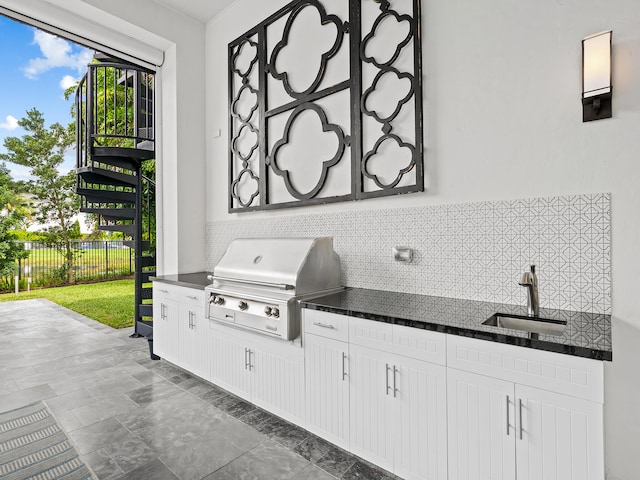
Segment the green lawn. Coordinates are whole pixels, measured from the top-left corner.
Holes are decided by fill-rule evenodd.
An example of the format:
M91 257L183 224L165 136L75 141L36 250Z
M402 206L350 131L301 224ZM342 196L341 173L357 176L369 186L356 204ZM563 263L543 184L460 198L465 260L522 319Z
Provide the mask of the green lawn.
M17 297L14 293L0 294L0 302L41 298L46 298L56 303L95 320L115 328L122 328L132 326L134 315L134 280L127 279L114 281L43 289L33 290L31 292L21 291Z

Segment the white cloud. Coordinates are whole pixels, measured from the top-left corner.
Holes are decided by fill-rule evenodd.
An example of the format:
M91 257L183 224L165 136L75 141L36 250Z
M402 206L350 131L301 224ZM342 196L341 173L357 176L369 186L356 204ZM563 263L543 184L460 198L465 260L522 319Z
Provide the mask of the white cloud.
M5 122L1 123L0 124L0 129L13 130L17 128L18 128L18 120L14 117L10 115L8 115Z
M85 48L73 54L72 43L45 32L38 30L34 30L34 43L38 45L43 56L38 58L30 59L27 64L23 69L25 75L29 78L36 78L39 74L47 71L53 68L64 67L75 69L79 72L83 71L92 58L92 52Z
M75 86L78 80L72 76L70 75L65 75L61 80L59 84L62 89L66 91L69 87Z

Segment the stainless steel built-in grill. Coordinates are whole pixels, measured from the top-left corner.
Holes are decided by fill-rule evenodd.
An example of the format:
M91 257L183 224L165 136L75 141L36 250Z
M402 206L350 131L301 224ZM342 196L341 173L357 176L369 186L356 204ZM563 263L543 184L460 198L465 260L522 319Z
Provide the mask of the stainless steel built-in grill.
M340 259L333 249L333 240L329 237L317 238L237 239L233 241L209 278L214 282L206 288L208 318L287 340L293 340L300 335L300 309L298 300L330 293L341 290L340 281Z

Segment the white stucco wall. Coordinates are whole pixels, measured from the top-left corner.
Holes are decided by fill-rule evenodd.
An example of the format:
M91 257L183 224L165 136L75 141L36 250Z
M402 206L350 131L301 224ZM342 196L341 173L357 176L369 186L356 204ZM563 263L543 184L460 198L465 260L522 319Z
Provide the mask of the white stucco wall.
M640 62L640 12L636 0L565 0L553 2L514 2L509 0L459 1L423 0L423 42L426 192L391 198L241 215L227 214L227 44L288 2L284 0L240 0L207 25L206 41L207 75L207 221L271 216L417 206L437 204L602 192L612 192L612 248L613 362L606 364L605 444L608 479L637 479L640 465L637 447L640 430L640 379L636 372L640 362L640 298L635 291L640 281L640 224L637 213L640 209L640 88ZM613 119L582 124L581 102L581 41L586 35L613 28L614 68Z

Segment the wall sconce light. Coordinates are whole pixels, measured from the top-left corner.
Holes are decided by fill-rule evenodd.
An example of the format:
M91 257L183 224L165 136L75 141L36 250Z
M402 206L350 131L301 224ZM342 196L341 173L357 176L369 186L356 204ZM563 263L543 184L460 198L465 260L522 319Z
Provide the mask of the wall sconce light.
M612 117L612 70L611 63L612 41L612 31L610 30L591 35L582 40L582 88L583 122L597 120Z

